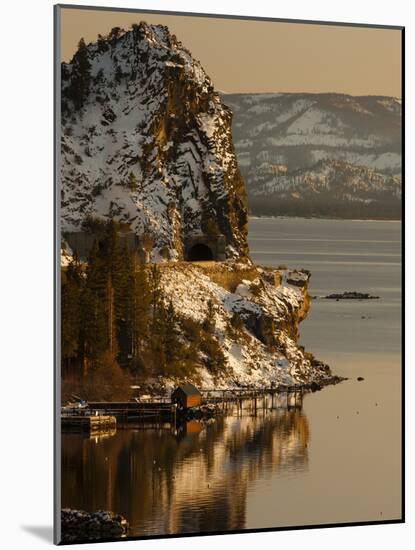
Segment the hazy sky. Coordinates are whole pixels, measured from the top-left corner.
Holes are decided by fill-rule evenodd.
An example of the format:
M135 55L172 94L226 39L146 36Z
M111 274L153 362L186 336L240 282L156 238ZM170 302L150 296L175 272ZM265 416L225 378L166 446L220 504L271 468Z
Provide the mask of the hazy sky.
M144 22L165 24L202 64L217 89L227 92L337 92L358 95L386 95L401 97L401 31L392 29L359 28L291 23L238 20L184 16L158 15L126 12L68 9L62 9L61 27L62 39L62 61L69 61L82 37L88 42L95 41L98 33L106 35L114 25L127 29L134 23Z

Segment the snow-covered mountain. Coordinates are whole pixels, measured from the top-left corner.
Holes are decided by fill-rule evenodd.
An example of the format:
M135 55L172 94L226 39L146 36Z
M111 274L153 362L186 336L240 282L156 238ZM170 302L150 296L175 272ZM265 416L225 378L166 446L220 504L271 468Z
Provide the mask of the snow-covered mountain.
M348 217L357 213L365 216L398 217L400 213L401 175L401 100L389 97L357 97L341 94L284 94L222 94L222 98L234 113L233 126L234 141L240 167L246 183L251 210L255 214L287 214L328 215L333 214Z
M235 156L231 133L231 112L223 104L211 81L201 66L166 27L141 23L128 32L115 28L108 37L88 45L82 44L70 63L62 65L62 193L61 206L62 230L67 231L79 229L86 217L111 218L127 224L138 234L148 233L154 240L153 259L159 259L161 250L165 259L182 259L184 239L201 233L225 235L226 258L244 258L248 252L246 237L247 214L245 189Z
M247 208L245 187L234 151L231 128L232 112L224 104L200 64L164 26L140 23L127 32L117 28L112 30L109 36L89 45L82 43L71 62L62 66L61 216L63 234L67 240L62 243L62 269L66 269L73 257L72 252L81 257L79 250L71 249L68 233L76 236L78 230L84 228L89 240L93 239L91 219L114 219L120 231L126 227L141 238L150 236L151 261L161 263L160 285L167 307L172 306L179 320L176 328L182 340L191 342L201 330L211 307L212 315L209 340L202 342L193 359L198 366L194 381L205 386L254 385L262 388L274 384L324 384L338 381L327 367L298 345L298 324L307 314L310 302L308 291L309 273L256 267L250 261L247 240ZM218 236L224 244L224 261L213 261L202 264L184 261L186 241L202 235L206 240ZM211 366L214 361L222 364L218 372ZM79 247L79 240L72 238L72 243Z

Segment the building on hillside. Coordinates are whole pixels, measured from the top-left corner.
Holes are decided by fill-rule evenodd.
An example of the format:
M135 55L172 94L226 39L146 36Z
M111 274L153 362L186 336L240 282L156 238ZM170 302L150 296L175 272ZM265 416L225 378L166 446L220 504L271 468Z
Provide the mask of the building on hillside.
M194 407L200 406L202 402L202 396L200 391L193 384L189 383L183 383L178 386L171 394L171 401L176 404L183 409L188 409Z

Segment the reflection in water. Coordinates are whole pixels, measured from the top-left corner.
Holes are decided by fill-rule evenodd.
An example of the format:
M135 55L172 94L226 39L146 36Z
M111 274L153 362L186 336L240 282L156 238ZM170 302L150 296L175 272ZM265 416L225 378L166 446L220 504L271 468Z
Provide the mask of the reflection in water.
M301 344L332 366L336 374L348 377L349 381L308 396L305 401L307 419L300 410L258 410L258 417L249 417L250 411L244 407L242 418L233 411L212 425L190 425L174 434L166 430L121 430L106 440L83 439L80 435L63 434L62 505L89 510L111 509L126 516L133 525L133 535L224 529L255 528L396 519L401 518L401 297L401 271L392 255L400 251L400 224L396 222L369 222L287 219L250 219L250 236L252 256L260 263L312 268L311 293L321 295L346 290L363 290L382 297L380 301L347 303L315 300L307 320L301 327ZM348 257L339 271L338 252L357 252L356 258ZM362 262L361 252L385 254L379 270L379 259L368 255L368 262ZM298 257L284 253L303 249L307 239L307 255ZM313 258L310 253L331 251L334 258L317 255ZM355 380L359 376L366 378L363 383ZM310 442L308 424L313 432Z
M266 478L276 471L302 471L308 466L307 446L309 435L307 419L299 408L283 408L268 397L265 409L258 406L256 413L246 402L242 412L236 407L228 409L227 414L209 423L189 422L175 430L146 428L121 430L109 438L86 438L79 434L62 434L62 484L63 506L91 511L106 509L122 514L130 521L132 536L241 529L245 527L247 493L251 484L261 478Z

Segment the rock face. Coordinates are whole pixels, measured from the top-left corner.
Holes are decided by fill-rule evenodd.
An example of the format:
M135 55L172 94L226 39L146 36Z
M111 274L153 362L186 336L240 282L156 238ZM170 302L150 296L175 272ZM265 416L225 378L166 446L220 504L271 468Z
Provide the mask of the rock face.
M356 97L343 94L296 94L222 94L223 100L234 111L233 128L234 140L239 162L247 187L251 209L254 214L334 215L340 217L359 215L363 217L400 217L401 200L401 101L391 97Z
M186 243L189 239L206 235L210 240L224 239L225 258L247 258L247 213L245 189L234 152L231 133L232 112L224 105L201 66L166 27L141 23L128 32L114 28L109 37L92 44L81 46L70 63L62 65L62 189L61 212L63 232L79 230L84 220L90 217L104 219L109 217L126 224L138 235L146 234L152 243L152 260L183 260Z
M120 515L107 511L98 511L94 513L89 513L84 511L68 509L61 510L61 524L62 538L63 542L77 542L90 540L120 538L127 534L129 527L127 520Z
M213 307L212 338L223 354L224 365L220 372L213 373L209 367L210 357L201 349L197 356L199 367L189 380L205 388L224 388L245 386L263 388L282 385L309 384L313 382L322 385L338 381L332 374L328 366L317 361L297 343L299 323L307 316L310 303L308 292L309 273L303 271L279 270L249 267L245 264L235 265L218 264L216 274L211 266L178 263L161 266L161 278L163 289L176 310L182 317L197 323L203 323L208 313L209 303ZM232 270L232 279L226 280L226 268ZM166 384L173 388L177 382L166 380Z
M250 260L247 242L247 211L245 189L234 152L231 133L231 111L224 105L201 66L165 27L141 23L128 32L114 29L108 37L88 46L81 44L71 63L62 65L62 193L61 210L63 234L72 233L63 247L62 266L68 265L72 252L84 248L84 257L90 244L86 235L75 233L97 219L113 218L125 232L125 239L132 232L146 243L147 261L160 263L160 288L179 319L180 339L194 345L192 360L196 370L183 372L181 376L205 387L253 386L262 388L280 384L329 383L333 378L328 367L316 361L297 344L299 322L306 316L309 306L308 273L256 268ZM166 379L160 382L174 387L178 380ZM197 260L217 260L199 265Z

